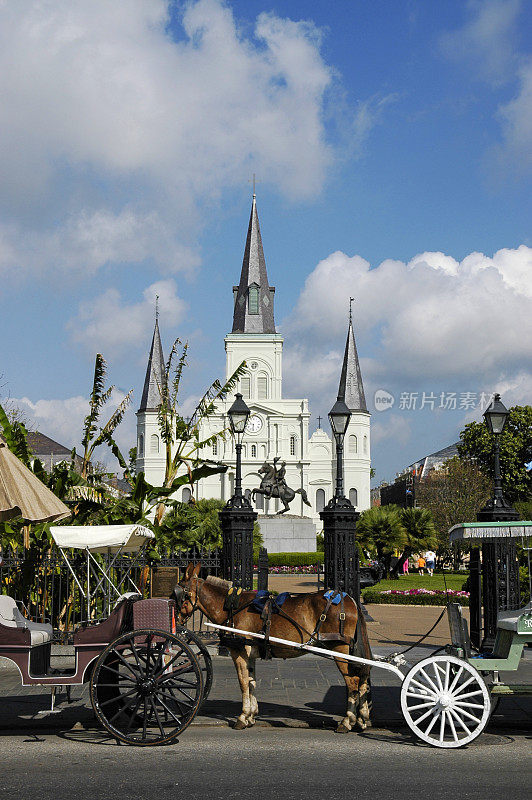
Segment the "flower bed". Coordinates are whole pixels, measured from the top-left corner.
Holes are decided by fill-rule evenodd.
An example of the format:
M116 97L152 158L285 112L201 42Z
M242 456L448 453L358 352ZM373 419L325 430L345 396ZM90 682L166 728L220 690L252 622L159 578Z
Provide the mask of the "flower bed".
M319 565L316 564L312 565L286 566L269 566L269 574L272 575L304 574L317 574L319 570ZM254 571L258 571L258 566L254 565ZM323 567L320 571L323 572Z
M369 588L363 591L363 597L364 603L426 605L443 606L450 602L454 601L458 602L463 606L469 606L469 593L464 591L449 590L445 591L441 590L430 590L421 588L405 590L378 590L374 588Z

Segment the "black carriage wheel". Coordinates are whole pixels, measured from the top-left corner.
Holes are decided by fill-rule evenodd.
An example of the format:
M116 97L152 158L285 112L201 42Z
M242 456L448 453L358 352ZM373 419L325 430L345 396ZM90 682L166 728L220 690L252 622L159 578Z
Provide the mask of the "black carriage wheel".
M121 635L104 649L95 664L90 683L90 698L95 713L102 726L117 739L125 743L143 746L166 744L174 740L194 719L203 698L203 684L202 671L195 653L179 636L157 630L143 629Z
M213 670L211 656L206 646L194 632L181 625L176 625L176 635L183 639L186 643L193 651L199 661L203 679L203 697L202 702L204 702L208 697L212 687L213 677Z

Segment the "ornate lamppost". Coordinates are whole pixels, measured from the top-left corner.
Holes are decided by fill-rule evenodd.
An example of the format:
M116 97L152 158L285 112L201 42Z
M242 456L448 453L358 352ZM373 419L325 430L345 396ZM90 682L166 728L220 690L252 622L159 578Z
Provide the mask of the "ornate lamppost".
M227 502L223 510L219 512L223 543L222 554L222 566L224 578L246 589L251 589L253 584L253 527L258 515L254 511L249 500L244 495L242 489L241 463L242 455L242 441L250 411L243 399L241 393L236 393L234 402L228 411L230 428L235 442L236 462L234 494Z
M334 494L324 510L319 514L323 524L325 557L325 587L347 592L359 603L360 587L358 553L355 537L356 522L359 516L349 499L345 497L344 489L343 448L345 435L350 421L351 413L343 398L340 395L328 415L335 442L336 452L336 485Z
M519 607L520 596L519 585L519 567L515 540L507 537L497 536L497 531L493 530L493 537L483 539L481 548L473 547L470 552L470 582L471 586L470 609L471 618L470 622L472 642L478 646L488 647L493 645L496 632L497 618L499 611ZM493 437L494 447L494 483L492 496L477 515L477 521L486 523L496 529L496 523L517 520L520 516L503 494L500 464L500 437L505 428L509 413L501 401L499 393L495 395L483 414L487 429ZM483 638L481 632L482 606L483 608Z

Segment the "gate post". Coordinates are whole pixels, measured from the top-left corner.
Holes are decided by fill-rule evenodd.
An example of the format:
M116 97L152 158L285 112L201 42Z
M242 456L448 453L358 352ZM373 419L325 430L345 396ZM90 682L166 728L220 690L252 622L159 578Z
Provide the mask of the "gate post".
M268 586L269 564L267 548L261 547L259 551L258 568L258 577L257 588L260 590L268 590Z
M223 510L218 513L222 530L222 573L224 578L244 589L253 589L253 527L258 515L253 509L247 498L235 496L229 500Z
M334 497L320 514L323 523L325 575L324 576L325 588L347 592L356 602L360 603L359 555L355 537L356 523L360 515L354 508L348 499L344 497Z

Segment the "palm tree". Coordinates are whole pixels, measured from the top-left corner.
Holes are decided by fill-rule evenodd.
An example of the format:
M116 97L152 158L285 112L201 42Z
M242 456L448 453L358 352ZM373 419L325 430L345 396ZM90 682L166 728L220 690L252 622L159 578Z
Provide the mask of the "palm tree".
M369 508L362 513L356 525L356 539L365 548L376 553L377 557L383 564L385 571L385 577L389 577L391 560L395 551L404 547L407 541L407 536L402 523L400 509L392 505Z
M405 508L400 513L400 517L402 525L406 533L407 541L402 554L394 566L393 573L398 574L406 560L414 553L419 553L429 548L435 547L437 542L437 532L433 520L431 512L423 508Z

